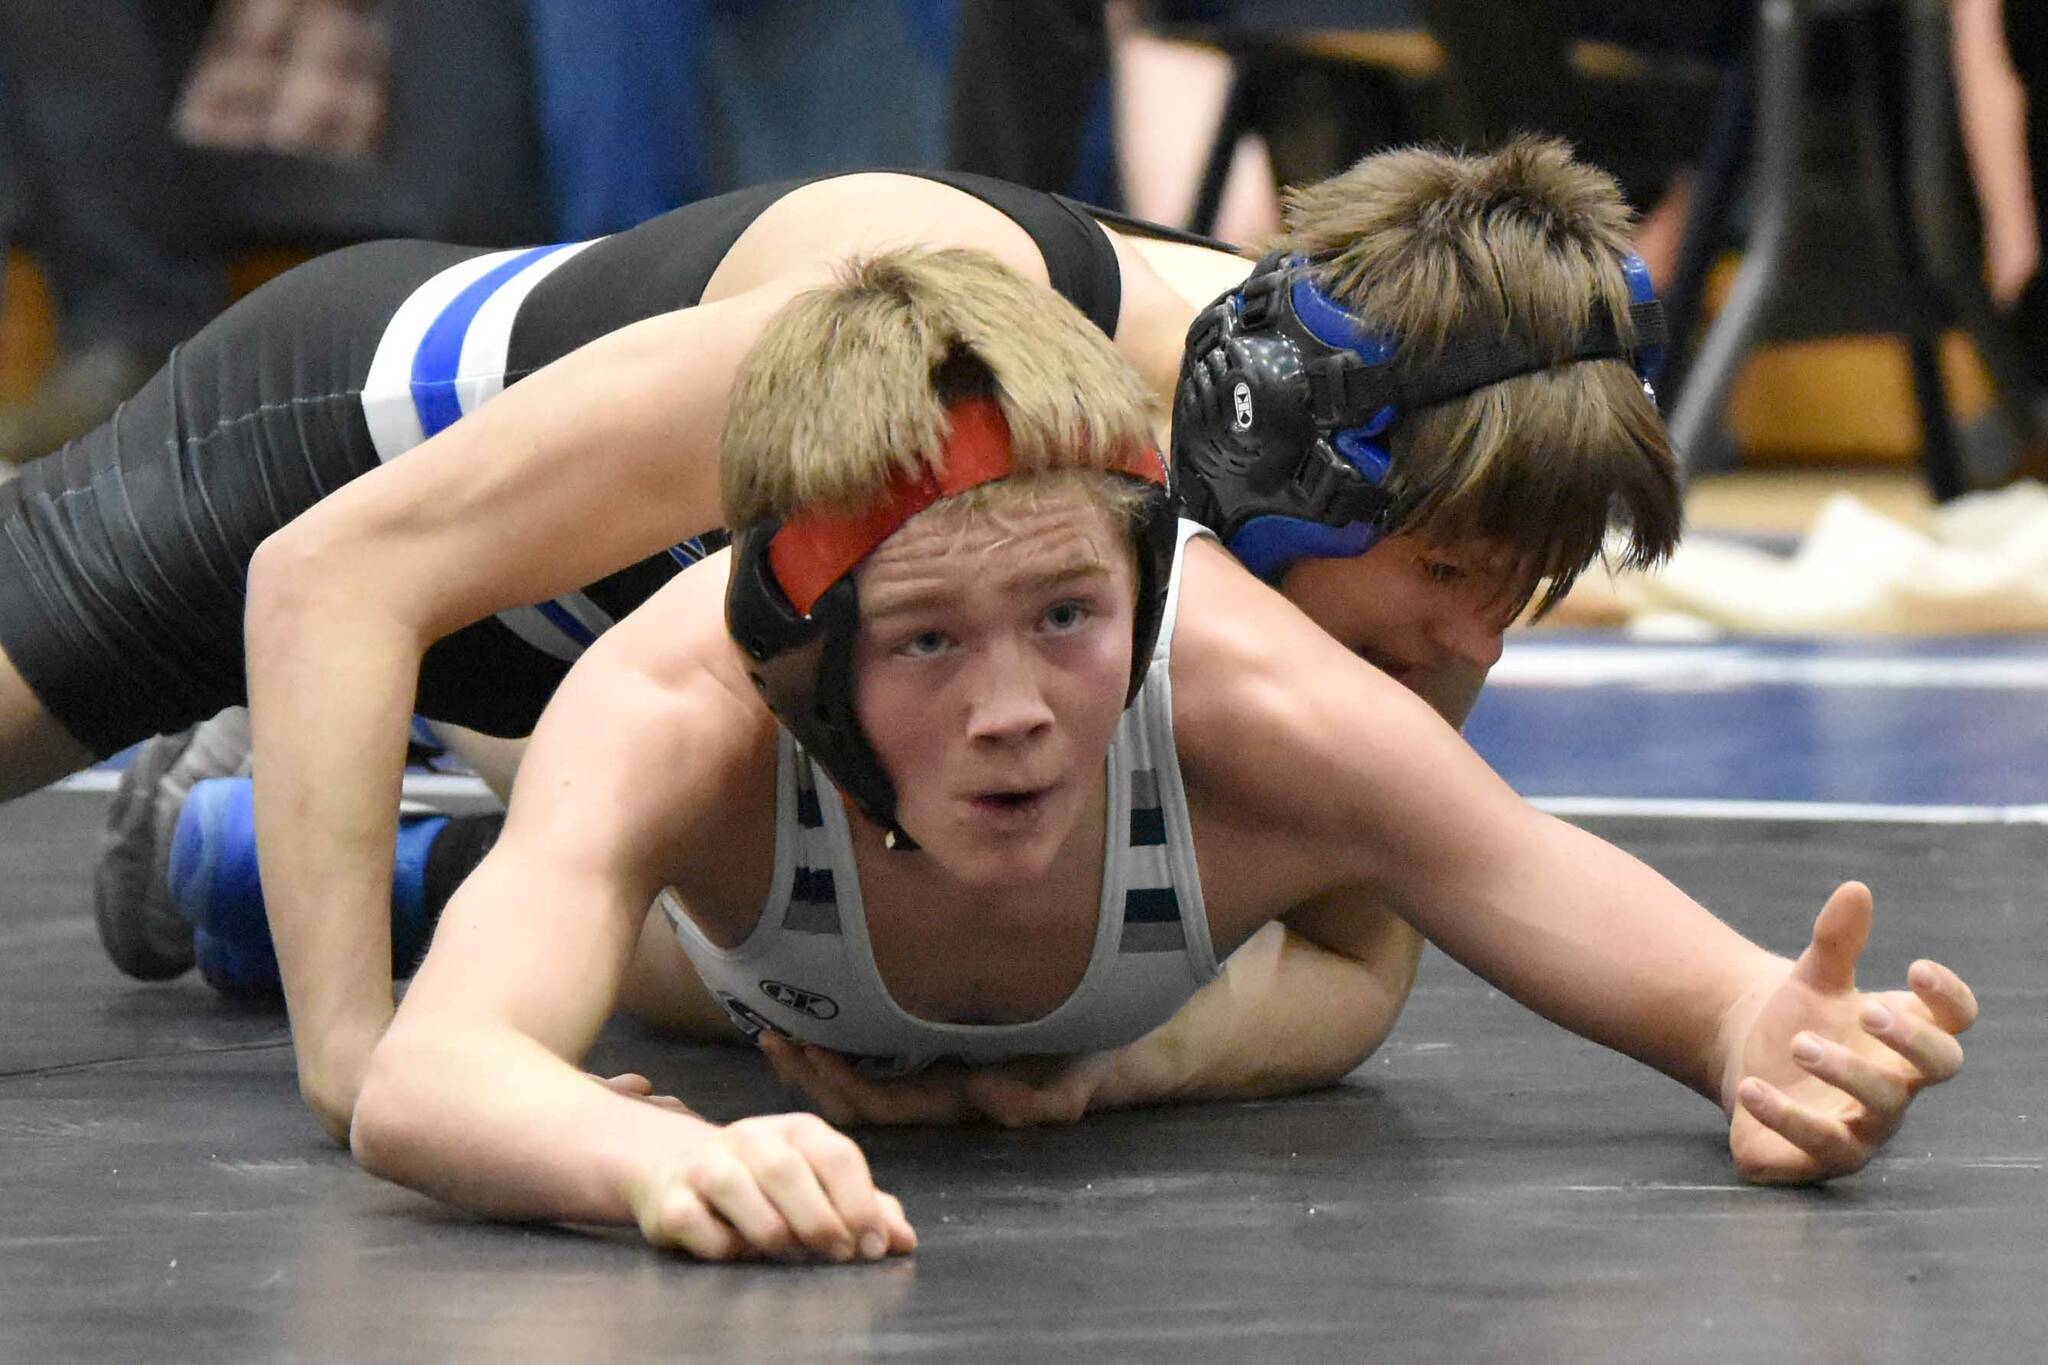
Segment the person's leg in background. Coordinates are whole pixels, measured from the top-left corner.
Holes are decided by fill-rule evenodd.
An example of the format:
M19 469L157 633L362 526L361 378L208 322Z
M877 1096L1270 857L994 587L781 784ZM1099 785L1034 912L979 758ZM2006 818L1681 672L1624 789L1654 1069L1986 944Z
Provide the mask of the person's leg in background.
M946 117L946 164L954 169L976 172L1056 193L1075 193L1087 126L1111 64L1104 0L961 0Z
M699 78L706 0L624 0L597 6L581 0L526 0L542 157L556 234L570 240L608 233L711 193Z
M1235 78L1234 62L1226 53L1211 47L1161 36L1147 27L1143 7L1128 0L1111 0L1109 7L1117 155L1126 208L1137 217L1175 226L1188 224ZM1238 139L1211 234L1229 242L1251 243L1278 230L1279 208L1273 168L1263 139L1254 134Z
M712 187L718 192L775 181L862 169L931 167L943 162L951 26L943 21L955 0L906 0L857 6L821 6L806 0L752 0L746 4L714 4L708 7L702 77Z
M528 10L522 0L437 0L388 6L391 54L385 156L394 201L390 210L396 230L390 233L472 245L522 245L539 243L551 234L542 174ZM594 15L611 6L582 6Z
M1987 282L1993 302L2005 313L2018 334L2037 384L2048 383L2048 287L2041 268L2044 237L2048 237L2048 198L2042 194L2048 171L2048 118L2043 117L2039 102L2048 98L2048 18L2035 6L1995 0L1956 0L1952 10L1953 55L1960 127L1979 211Z
M210 192L205 166L174 139L169 124L179 81L202 37L211 8L209 0L25 0L0 6L0 92L4 92L6 153L21 192L15 228L41 264L55 297L61 353L56 367L26 404L0 414L0 458L18 464L95 425L154 371L173 345L206 323L226 302L223 267L210 216Z

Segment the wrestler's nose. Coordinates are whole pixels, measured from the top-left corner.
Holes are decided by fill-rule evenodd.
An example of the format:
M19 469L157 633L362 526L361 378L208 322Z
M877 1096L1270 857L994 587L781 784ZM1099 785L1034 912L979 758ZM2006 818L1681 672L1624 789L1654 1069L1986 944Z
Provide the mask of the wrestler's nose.
M1040 676L1038 661L1026 643L1003 637L990 643L974 662L969 717L969 737L979 742L1014 743L1034 736L1050 728L1054 718L1047 690Z

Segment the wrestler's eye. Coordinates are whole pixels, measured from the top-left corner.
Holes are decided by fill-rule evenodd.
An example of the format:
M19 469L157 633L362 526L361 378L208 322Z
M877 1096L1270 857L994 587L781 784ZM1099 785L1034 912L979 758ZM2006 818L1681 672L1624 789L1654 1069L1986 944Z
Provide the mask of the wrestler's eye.
M1420 571L1430 582L1443 585L1449 585L1461 582L1468 577L1469 571L1463 566L1443 560L1427 557L1422 557L1417 560Z
M910 636L897 646L895 652L902 656L912 658L924 658L933 657L943 652L951 643L950 637L937 630L928 630Z
M1086 624L1092 614L1089 604L1075 600L1067 600L1056 604L1047 610L1043 618L1045 625L1055 633L1069 633L1079 629Z

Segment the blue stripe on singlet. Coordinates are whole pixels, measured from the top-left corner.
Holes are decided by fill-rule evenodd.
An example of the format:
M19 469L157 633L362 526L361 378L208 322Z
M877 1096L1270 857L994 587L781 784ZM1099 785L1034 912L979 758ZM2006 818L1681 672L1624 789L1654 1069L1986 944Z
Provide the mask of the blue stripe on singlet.
M566 636L577 644L586 648L595 642L596 635L556 601L550 600L533 604L535 609Z
M495 291L534 262L563 248L564 243L533 248L506 260L471 283L447 304L426 330L416 350L411 370L411 394L424 436L432 437L464 415L455 383L468 330L478 312Z

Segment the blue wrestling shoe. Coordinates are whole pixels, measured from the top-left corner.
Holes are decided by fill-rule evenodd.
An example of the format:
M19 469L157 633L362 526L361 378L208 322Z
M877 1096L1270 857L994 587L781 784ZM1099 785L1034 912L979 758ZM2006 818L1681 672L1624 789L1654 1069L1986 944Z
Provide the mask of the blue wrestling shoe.
M201 975L214 989L234 999L273 1000L281 994L281 979L268 928L257 865L251 781L243 778L208 779L194 785L180 812L171 844L167 881L174 903L193 926L194 952Z
M223 995L246 1000L274 1000L281 994L281 978L271 937L259 874L254 826L252 782L245 778L204 780L193 787L179 815L171 846L167 879L175 906L191 922L196 962L204 979ZM402 817L394 860L392 916L394 971L407 973L423 951L430 930L424 902L425 860L434 839L449 822L445 815L431 814Z

